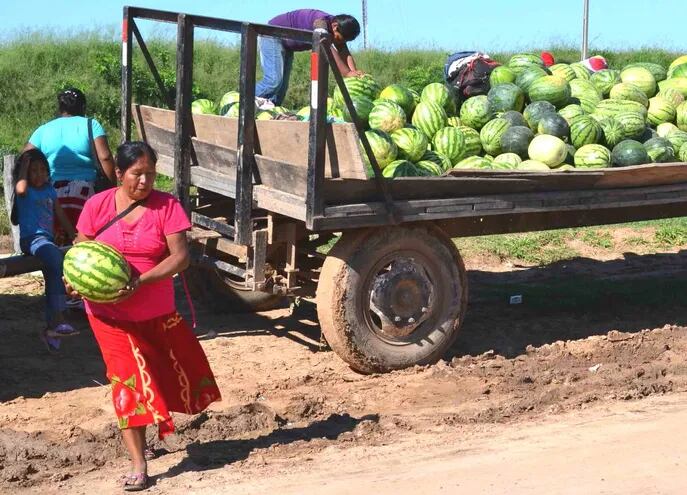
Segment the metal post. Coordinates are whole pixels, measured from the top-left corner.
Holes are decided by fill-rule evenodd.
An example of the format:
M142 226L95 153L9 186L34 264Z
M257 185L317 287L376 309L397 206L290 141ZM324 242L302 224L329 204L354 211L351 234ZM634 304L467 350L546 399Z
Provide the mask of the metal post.
M362 0L362 9L363 31L363 44L364 50L368 50L368 35L367 33L368 19L367 0Z
M583 24L582 43L582 47L581 60L588 58L588 34L589 12L589 0L583 0Z
M133 19L129 11L129 7L123 7L122 35L122 56L121 79L121 91L122 95L121 104L121 138L122 142L131 140L132 104L132 49L131 38Z
M236 192L235 209L235 240L237 244L249 246L253 241L252 237L253 171L255 163L254 151L255 135L255 79L257 51L257 36L254 28L245 22L242 27L241 50L239 121L237 144Z
M190 214L190 161L192 144L190 137L192 125L191 117L192 80L193 58L193 25L190 18L185 14L179 14L178 18L177 43L177 55L176 90L177 98L175 108L175 144L174 167L174 185L175 193L186 211Z
M311 104L309 126L308 164L306 189L306 227L312 228L314 218L322 215L324 207L322 191L324 183L325 149L327 129L327 122L328 63L326 55L323 50L321 33L314 33L311 57Z

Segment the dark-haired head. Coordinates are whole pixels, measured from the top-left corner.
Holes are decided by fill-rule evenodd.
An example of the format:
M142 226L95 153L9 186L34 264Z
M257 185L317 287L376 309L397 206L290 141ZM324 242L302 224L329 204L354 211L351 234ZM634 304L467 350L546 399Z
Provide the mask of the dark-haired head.
M70 87L65 89L58 94L58 110L60 114L67 114L73 116L84 116L86 108L86 99L84 93L79 89Z
M341 14L333 17L332 21L338 23L338 31L344 39L346 41L352 41L357 38L360 33L360 25L358 21L353 16L346 14Z
M50 175L49 163L44 153L40 149L32 148L25 151L18 156L15 161L15 166L13 170L13 177L16 182L19 178L20 165L25 162L29 164L36 162L41 164L45 169L48 176Z
M142 157L147 156L152 165L155 165L157 161L157 155L154 149L144 141L128 141L119 146L116 153L116 167L121 172L125 171Z

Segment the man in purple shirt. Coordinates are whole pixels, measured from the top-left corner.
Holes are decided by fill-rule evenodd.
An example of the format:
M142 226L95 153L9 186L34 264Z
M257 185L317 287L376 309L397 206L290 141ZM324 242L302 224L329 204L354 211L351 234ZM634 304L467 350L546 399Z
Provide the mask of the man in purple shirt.
M325 12L314 9L300 9L279 15L270 20L268 24L277 26L309 30L315 30L320 29L328 31L332 36L334 49L332 53L338 69L344 77L363 75L356 67L354 60L347 47L346 42L354 40L360 34L360 25L354 17L344 14L333 16ZM282 105L287 89L295 51L303 51L311 49L310 44L291 40L266 37L259 37L259 45L263 79L256 84L256 96L270 100L276 105Z

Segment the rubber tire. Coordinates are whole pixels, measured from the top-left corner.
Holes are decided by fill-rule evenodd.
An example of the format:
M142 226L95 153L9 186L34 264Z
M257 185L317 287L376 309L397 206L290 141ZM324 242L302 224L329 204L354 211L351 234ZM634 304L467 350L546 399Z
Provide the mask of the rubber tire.
M430 226L409 226L374 229L345 233L331 250L324 263L318 285L316 298L318 315L322 331L332 349L356 371L364 373L383 372L436 362L455 341L467 308L468 291L466 272L461 256L449 238L440 229ZM417 250L428 259L436 261L442 281L433 283L441 305L436 319L437 325L424 339L399 345L390 343L382 339L367 326L364 315L364 302L360 295L369 272L381 258L399 250ZM440 284L449 289L443 291L437 288Z
M198 266L191 266L184 272L192 299L199 302L206 308L217 313L244 313L264 311L285 307L289 304L286 297L255 291L237 289L228 284L215 270Z

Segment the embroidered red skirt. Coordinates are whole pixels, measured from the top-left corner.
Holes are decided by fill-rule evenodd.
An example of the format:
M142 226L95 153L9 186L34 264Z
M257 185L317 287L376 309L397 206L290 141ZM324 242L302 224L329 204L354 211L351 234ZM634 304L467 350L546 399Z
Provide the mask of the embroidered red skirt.
M212 402L220 400L221 396L205 354L196 337L179 313L164 316L142 322L116 321L101 319L93 315L87 315L102 354L107 370L107 376L111 383L114 407L120 429L158 424L160 439L175 430L170 411L191 414L201 413Z

